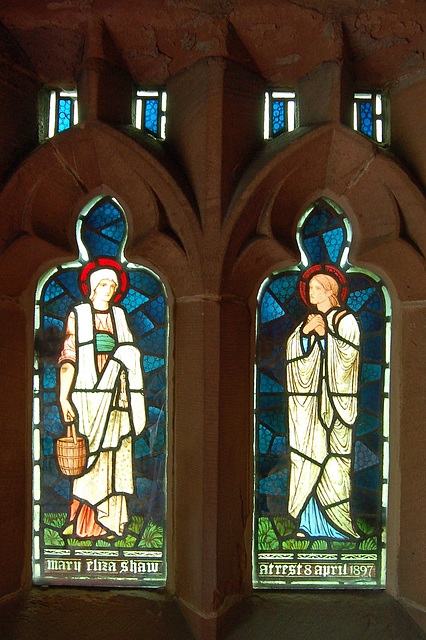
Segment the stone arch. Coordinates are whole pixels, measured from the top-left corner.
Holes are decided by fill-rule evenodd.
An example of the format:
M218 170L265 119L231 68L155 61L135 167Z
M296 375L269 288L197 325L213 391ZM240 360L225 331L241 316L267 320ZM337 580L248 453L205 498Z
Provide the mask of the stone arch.
M127 136L103 124L97 123L71 129L44 144L24 162L5 187L0 197L2 203L1 242L3 250L3 266L12 265L23 244L25 251L34 243L32 270L39 264L51 257L48 245L54 254L56 247L60 254L76 254L75 233L75 219L84 204L94 195L103 191L117 197L124 206L129 215L130 231L129 255L143 254L160 268L186 276L175 279L177 285L192 281L186 265L198 262L197 236L198 228L196 213L191 203L191 193L181 176L174 176L167 168L167 158L159 159L155 150L148 150ZM22 282L19 289L23 290L25 286Z
M298 261L294 230L298 219L310 202L321 196L328 197L344 210L350 219L354 230L354 238L351 261L358 266L370 269L382 277L388 286L393 300L393 352L391 385L390 510L389 521L388 590L395 595L409 579L411 561L408 551L409 545L416 547L415 554L420 553L412 532L416 525L416 515L407 515L410 482L415 454L409 451L408 431L420 438L422 423L420 418L413 419L418 398L410 388L414 383L417 394L422 389L415 384L418 356L408 337L412 331L420 331L426 290L424 271L424 258L426 251L424 228L425 203L422 195L405 170L388 154L363 137L339 125L327 124L314 129L302 131L272 142L255 160L241 181L228 210L223 230L228 242L222 284L225 291L248 299L252 319L256 310L256 296L261 283L267 275L279 269L295 265ZM402 368L401 348L411 363L409 372ZM251 336L254 344L254 324L251 320Z
M171 306L175 295L183 295L194 286L199 258L197 242L198 224L191 194L183 178L168 168L169 161L164 153L162 159L155 146L151 150L142 135L138 142L100 122L71 129L49 141L28 157L13 175L0 194L2 212L0 272L2 276L0 291L0 305L5 318L1 337L4 416L7 426L7 435L14 443L4 472L12 479L5 501L9 506L11 527L17 531L26 531L25 535L4 540L13 560L11 592L30 585L31 577L29 572L31 548L27 523L31 522L28 498L31 474L31 449L26 428L31 422L31 390L28 382L31 376L34 294L38 278L52 266L70 261L78 255L75 234L76 219L83 207L99 194L115 196L124 209L129 221L130 233L126 258L150 268L161 277L167 288Z

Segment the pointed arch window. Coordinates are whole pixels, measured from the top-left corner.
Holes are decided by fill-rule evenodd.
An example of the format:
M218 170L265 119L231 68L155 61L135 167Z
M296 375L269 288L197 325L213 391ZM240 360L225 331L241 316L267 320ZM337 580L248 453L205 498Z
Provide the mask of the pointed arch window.
M257 588L351 588L382 587L385 579L385 517L386 513L389 421L390 332L391 311L389 294L383 281L373 273L351 265L348 259L352 236L350 223L344 212L328 199L322 198L309 207L296 228L301 260L297 267L274 273L263 282L258 296L255 381L255 486L253 582Z
M101 586L162 586L166 578L165 552L168 310L165 289L159 277L147 268L128 262L123 254L127 235L127 222L123 209L113 197L101 196L92 201L80 214L77 221L78 260L50 269L40 280L36 291L33 428L33 577L36 584L79 584Z

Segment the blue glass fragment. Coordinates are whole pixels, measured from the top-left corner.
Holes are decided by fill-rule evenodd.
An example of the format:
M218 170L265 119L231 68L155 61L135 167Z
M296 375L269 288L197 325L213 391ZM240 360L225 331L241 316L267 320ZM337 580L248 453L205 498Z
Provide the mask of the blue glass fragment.
M368 448L367 448L363 442L357 441L355 444L355 455L354 470L357 471L368 468L374 465L378 464L379 460L377 455Z
M266 454L269 448L270 443L273 436L272 432L263 425L261 423L259 426L259 450L261 454Z
M259 488L260 493L264 494L273 495L285 495L287 490L288 481L287 474L287 469L276 472L265 478L260 479Z
M156 135L158 134L158 116L159 102L158 98L150 98L145 100L145 113L144 124L145 128Z
M366 101L360 102L360 129L362 133L369 136L373 136L373 109L372 102Z
M141 305L149 300L148 298L138 291L134 289L130 288L122 302L122 304L125 308L128 313L131 313Z
M285 129L286 120L285 119L285 104L283 100L272 100L272 131L274 135Z
M268 377L262 373L260 381L260 391L267 393L278 393L283 391L282 385Z
M324 232L323 237L330 259L333 263L337 262L340 254L344 238L343 230L341 228L337 228L325 233Z
M266 292L263 299L261 309L261 319L262 323L268 322L284 315L285 313L280 305L272 296L269 292Z
M71 99L64 99L60 98L58 104L58 110L57 131L61 132L67 129L71 126Z

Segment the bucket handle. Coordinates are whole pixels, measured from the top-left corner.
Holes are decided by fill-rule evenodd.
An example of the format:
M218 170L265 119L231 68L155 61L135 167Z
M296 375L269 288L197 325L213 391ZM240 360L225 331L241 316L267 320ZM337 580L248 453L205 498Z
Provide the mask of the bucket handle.
M75 425L74 423L67 425L67 438L72 438L74 444L77 444L77 436L76 432Z

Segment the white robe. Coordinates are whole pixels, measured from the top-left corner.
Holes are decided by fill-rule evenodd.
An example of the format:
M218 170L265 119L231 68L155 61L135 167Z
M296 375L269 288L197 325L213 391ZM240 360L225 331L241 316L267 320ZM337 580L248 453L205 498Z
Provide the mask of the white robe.
M134 493L132 462L132 429L137 436L144 430L146 419L140 351L132 344L133 338L128 327L124 312L120 307L111 307L117 333L117 345L109 354L108 360L100 375L97 370L94 343L94 326L93 309L88 302L75 307L76 324L77 371L72 398L78 417L78 431L87 438L88 449L87 472L73 481L73 495L96 508L98 523L120 535L128 519L125 494ZM120 375L124 370L126 378L128 409L120 409L115 402Z
M311 496L316 497L330 523L351 536L358 537L351 520L349 501L351 489L351 457L354 425L358 414L358 388L360 335L358 323L352 313L345 313L334 326L335 317L343 311L338 308L330 311L326 316L326 334L321 340L313 335L305 337L302 332L303 322L298 326L288 339L287 348L287 378L290 456L289 512L295 519L302 512Z

